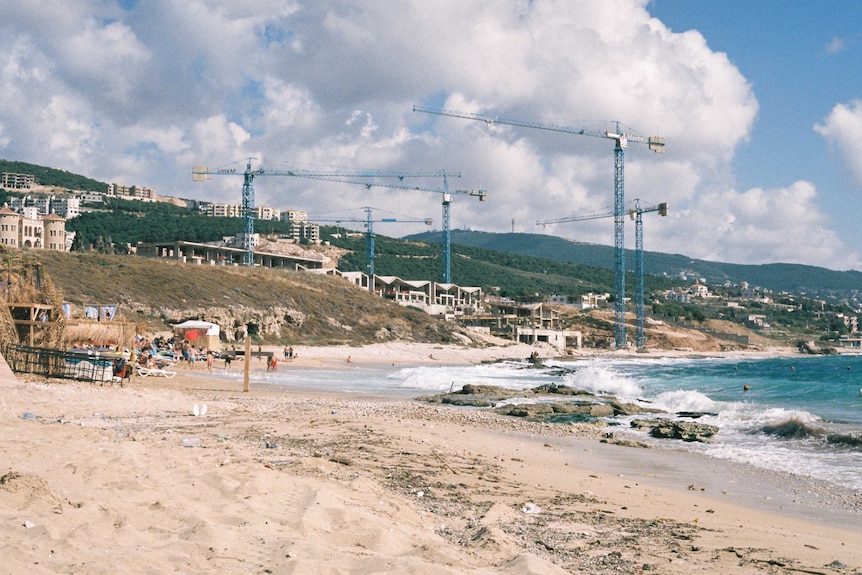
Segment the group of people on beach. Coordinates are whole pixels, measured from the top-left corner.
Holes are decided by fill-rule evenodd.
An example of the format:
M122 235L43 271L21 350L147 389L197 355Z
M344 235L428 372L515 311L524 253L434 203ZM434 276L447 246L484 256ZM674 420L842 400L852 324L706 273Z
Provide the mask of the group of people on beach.
M152 340L138 334L134 348L131 352L130 363L149 369L163 368L174 365L181 360L187 362L190 369L195 369L196 364L201 358L205 358L207 370L212 373L216 353L205 346L196 347L186 339L158 337Z
M186 362L190 369L195 369L198 361L205 360L207 372L213 373L215 359L223 359L225 371L230 371L231 363L237 356L236 346L231 346L230 350L220 353L203 346L195 346L187 339L176 336L168 339L161 336L151 339L138 334L133 348L130 352L129 365L150 369L160 369L176 365L179 361ZM266 371L278 371L278 358L276 353L263 353L262 347L258 345L257 354L261 359L266 359ZM298 357L291 345L283 348L283 359L289 361Z

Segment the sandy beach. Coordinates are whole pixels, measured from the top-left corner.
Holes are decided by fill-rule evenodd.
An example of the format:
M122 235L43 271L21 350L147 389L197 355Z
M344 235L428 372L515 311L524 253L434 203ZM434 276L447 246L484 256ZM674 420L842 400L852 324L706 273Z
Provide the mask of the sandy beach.
M680 452L641 449L603 443L605 430L589 425L547 425L405 400L243 389L234 382L181 368L174 378L137 377L121 386L14 377L4 364L0 368L0 413L4 426L0 480L0 554L4 573L55 573L496 574L643 573L862 573L862 510L845 495L794 477L765 473ZM478 349L418 344L384 344L365 347L295 347L298 357L278 368L332 366L356 362L476 362L525 357L535 348L519 345ZM264 371L264 361L252 360L251 369Z

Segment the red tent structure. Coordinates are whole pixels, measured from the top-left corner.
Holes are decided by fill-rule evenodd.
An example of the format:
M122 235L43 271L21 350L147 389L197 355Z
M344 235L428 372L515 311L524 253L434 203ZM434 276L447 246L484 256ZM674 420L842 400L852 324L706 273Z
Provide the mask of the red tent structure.
M194 320L190 320L181 323L172 325L174 335L186 339L194 345L198 347L202 346L208 349L216 351L220 350L220 329L219 325L209 322Z

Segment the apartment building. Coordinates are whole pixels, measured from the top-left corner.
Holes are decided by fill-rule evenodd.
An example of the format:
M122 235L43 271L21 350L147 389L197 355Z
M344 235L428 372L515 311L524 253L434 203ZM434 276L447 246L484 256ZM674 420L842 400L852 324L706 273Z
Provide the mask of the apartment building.
M255 215L258 220L272 220L279 221L281 212L280 210L266 206L256 206L255 209Z
M281 212L280 216L280 220L284 222L305 222L308 220L308 216L307 212L296 210L286 210Z
M211 203L206 206L206 215L210 217L235 218L243 217L242 206L238 204Z
M27 195L22 197L14 197L9 200L9 208L20 213L24 213L34 207L38 215L45 216L52 212L67 220L79 216L81 212L80 207L81 199L77 197L57 197L52 195L36 196Z
M155 199L157 195L154 190L144 186L135 186L137 185L127 186L113 183L108 185L107 190L107 194L111 196L132 198L135 199L147 199L151 200Z
M35 183L35 176L31 174L23 174L7 172L3 172L0 175L0 187L7 190L18 189L30 189Z

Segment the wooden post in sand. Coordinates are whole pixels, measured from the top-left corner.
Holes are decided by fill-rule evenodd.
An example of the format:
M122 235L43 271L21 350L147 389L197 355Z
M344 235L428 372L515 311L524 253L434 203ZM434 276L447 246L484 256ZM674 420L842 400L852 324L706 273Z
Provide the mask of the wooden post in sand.
M251 359L251 342L250 337L247 336L245 340L244 367L244 392L249 392L250 371Z

